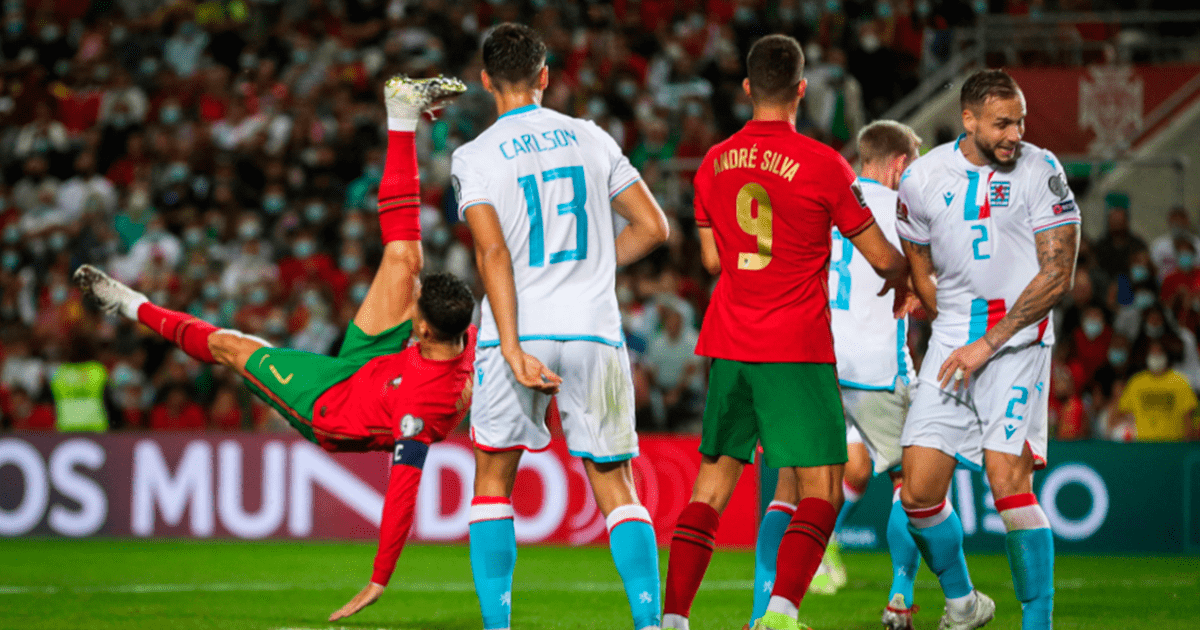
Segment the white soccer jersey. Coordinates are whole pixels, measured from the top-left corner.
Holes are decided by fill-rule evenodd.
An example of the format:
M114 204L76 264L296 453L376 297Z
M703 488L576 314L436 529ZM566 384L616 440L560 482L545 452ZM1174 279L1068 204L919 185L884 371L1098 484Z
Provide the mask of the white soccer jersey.
M592 122L573 118L532 104L506 113L474 140L458 148L452 156L452 181L458 197L460 217L471 206L490 203L496 210L511 257L518 304L518 331L521 339L584 340L622 346L621 323L615 291L615 229L611 199L641 178L611 137ZM484 298L478 345L486 347L499 344L498 332L489 302Z
M868 262L835 227L832 232L832 244L829 283L831 319L839 381L843 387L873 390L892 390L898 382L907 384L912 373L912 363L906 342L906 319L895 320L892 313L893 295L877 296L884 283ZM900 243L895 227L896 219L897 193L872 179L859 178L860 187L868 206L885 236L899 249Z
M915 243L929 245L937 278L937 317L932 324L932 339L953 348L975 341L1002 319L1039 270L1034 234L1059 226L1080 223L1080 215L1059 162L1050 151L1022 142L1014 167L975 166L959 151L960 140L942 145L915 161L901 179L896 227L901 237ZM1019 332L1004 345L1018 348L1037 342L1053 344L1053 329L1051 315Z

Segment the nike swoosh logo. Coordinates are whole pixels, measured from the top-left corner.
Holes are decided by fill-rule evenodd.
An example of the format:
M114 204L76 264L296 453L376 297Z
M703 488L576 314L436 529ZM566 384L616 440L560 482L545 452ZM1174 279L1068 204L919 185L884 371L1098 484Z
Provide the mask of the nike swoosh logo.
M286 378L281 376L280 374L273 365L269 365L269 369L276 378L281 384L286 385L293 379L294 373L289 373Z
M265 355L260 358L260 362L258 367L261 368L262 363L271 355L267 354L263 354Z
M1010 425L1004 427L1005 433L1006 435L1006 439L1011 439L1016 430L1016 427Z

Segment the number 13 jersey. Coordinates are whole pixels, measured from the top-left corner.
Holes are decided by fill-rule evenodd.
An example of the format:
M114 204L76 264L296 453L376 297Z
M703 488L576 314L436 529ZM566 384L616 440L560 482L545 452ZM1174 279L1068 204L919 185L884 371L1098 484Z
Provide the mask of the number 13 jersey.
M695 177L695 211L698 228L712 227L722 268L698 338L697 355L747 362L776 362L835 363L827 283L832 226L848 239L858 235L875 223L848 163L831 148L796 132L791 123L780 121L752 121L728 139L709 150Z
M1004 317L1039 270L1035 238L1036 233L1080 222L1080 214L1059 162L1051 152L1022 141L1015 166L974 165L966 159L960 148L964 135L956 142L943 144L916 160L902 176L896 225L900 238L929 247L937 280L937 317L932 324L932 340L953 348L976 341ZM1050 316L1016 333L1004 346L1020 347L1035 343L1053 344L1053 330Z
M518 333L521 339L584 340L622 346L621 321L615 290L615 228L611 199L641 179L610 135L591 122L532 105L508 111L478 137L455 150L452 159L452 179L462 219L469 207L486 203L494 207L511 257L518 307ZM489 301L484 297L478 346L498 346L499 336Z

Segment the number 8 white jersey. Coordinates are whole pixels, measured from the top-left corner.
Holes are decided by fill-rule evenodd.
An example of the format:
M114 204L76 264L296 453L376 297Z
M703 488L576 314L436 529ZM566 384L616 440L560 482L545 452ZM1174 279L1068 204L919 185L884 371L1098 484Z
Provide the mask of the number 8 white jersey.
M622 346L620 314L615 294L615 228L611 199L640 179L613 139L592 122L573 118L533 104L507 112L474 140L458 148L452 156L452 181L458 200L460 218L471 205L490 204L495 208L511 256L518 303L518 332L521 339L585 340ZM498 333L489 302L485 296L479 338L480 347L499 345Z
M841 386L869 390L893 390L897 384L908 384L913 364L906 343L906 319L895 320L892 311L895 296L890 292L883 296L878 296L884 282L848 238L844 238L836 227L832 231L831 261L829 275L829 290L831 317L839 382ZM897 206L897 193L872 179L858 178L859 184L867 205L886 238L899 249L900 244L895 227L895 210Z
M1017 162L1012 167L977 166L969 162L958 148L963 138L940 146L915 161L905 173L900 183L896 226L901 238L930 247L937 280L937 317L933 323L932 340L953 348L975 341L1003 318L1038 271L1035 233L1080 221L1080 215L1059 162L1051 152L1027 143L1020 143ZM1018 332L1004 345L1018 348L1037 342L1049 345L1054 342L1050 316Z

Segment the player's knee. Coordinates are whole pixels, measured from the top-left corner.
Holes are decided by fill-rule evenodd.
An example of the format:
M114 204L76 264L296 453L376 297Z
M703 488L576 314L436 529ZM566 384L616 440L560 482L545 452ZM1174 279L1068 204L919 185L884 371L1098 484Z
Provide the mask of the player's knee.
M861 492L869 483L872 471L869 460L863 465L847 466L844 479L845 484Z
M1001 498L1022 493L1031 492L1031 481L1030 474L1018 468L1001 466L989 467L988 478L994 498Z
M931 492L927 489L915 488L914 484L906 483L901 486L901 499L902 507L907 510L913 510L927 508L937 505L946 498L944 495L938 496L937 492Z

